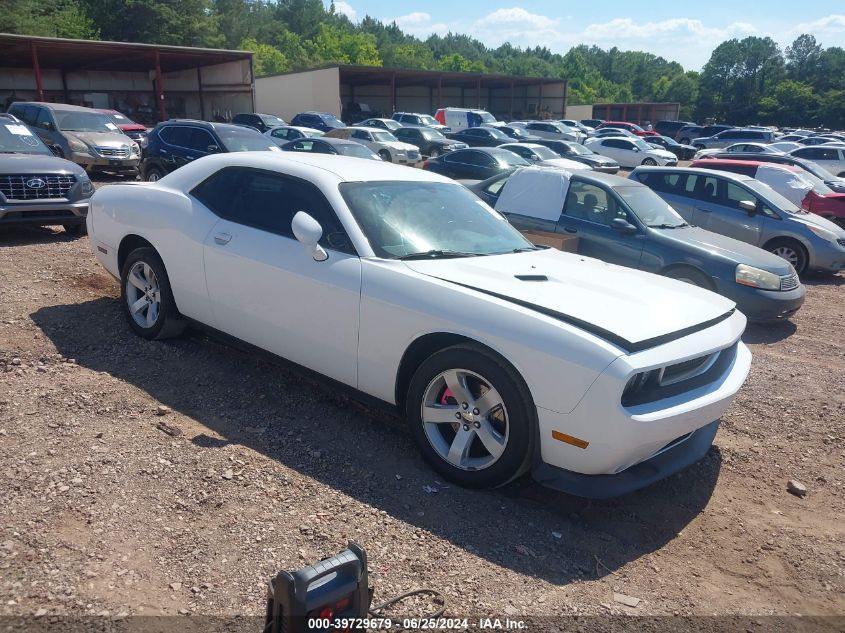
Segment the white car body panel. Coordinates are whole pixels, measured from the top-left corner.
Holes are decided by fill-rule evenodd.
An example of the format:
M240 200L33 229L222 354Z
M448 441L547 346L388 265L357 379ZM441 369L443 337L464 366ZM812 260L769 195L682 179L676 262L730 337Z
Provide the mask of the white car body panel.
M824 144L813 147L821 149L827 150L832 159L808 158L804 156L806 148L805 146L789 152L790 155L805 160L810 160L834 175L840 177L845 177L845 144L836 143L838 144ZM833 159L834 152L838 157Z
M341 182L383 180L439 182L461 188L460 184L430 172L383 164L374 175L369 162L340 156L248 152L212 155L196 161L147 186L108 186L95 192L87 220L94 255L111 274L119 278L118 249L126 236L140 236L152 244L165 263L178 310L186 316L265 349L389 403L397 404L397 372L410 343L430 334L455 334L485 345L509 361L524 380L537 408L541 457L550 466L582 474L612 474L652 456L658 448L691 431L711 424L727 407L749 371L750 355L739 339L746 321L727 299L684 283L571 254L548 250L462 259L406 261L376 258L338 189ZM221 168L232 166L270 170L307 180L321 190L346 229L358 257L331 250L327 261L317 262L300 242L220 219L189 194L194 187ZM622 407L620 398L625 385L635 373L734 348L737 359L720 379L695 391L633 408ZM587 451L552 439L553 430L589 439ZM521 274L546 276L547 281L516 279ZM214 239L222 233L232 238L223 246Z
M677 157L667 150L650 147L653 149L637 151L611 147L607 147L604 143L609 140L635 141L636 139L625 137L600 137L587 140L584 145L596 153L615 160L621 167L630 168L640 166L647 157L654 160L658 166L673 165L677 163Z
M389 131L379 128L368 128L357 126L347 126L349 127L335 129L329 132L324 136L350 140L361 144L369 148L373 153L377 154L381 151L386 151L390 156L391 162L403 164L415 164L421 160L421 154L416 146L396 140L392 141L379 141L372 138L372 134L390 134ZM353 136L356 131L362 132L370 136L368 140Z

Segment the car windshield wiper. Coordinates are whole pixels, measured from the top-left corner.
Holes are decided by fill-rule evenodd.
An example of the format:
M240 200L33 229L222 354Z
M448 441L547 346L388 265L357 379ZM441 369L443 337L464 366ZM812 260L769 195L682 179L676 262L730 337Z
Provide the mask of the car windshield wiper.
M535 246L528 246L530 247L515 248L508 252L512 253L520 253L541 250L539 247Z
M396 259L401 260L433 259L444 258L474 257L483 255L483 253L472 253L449 250L433 249L428 251L422 252L411 253L397 257Z
M683 227L689 226L687 223L677 224L674 225L666 223L660 224L654 224L648 225L649 228L668 229L682 228Z

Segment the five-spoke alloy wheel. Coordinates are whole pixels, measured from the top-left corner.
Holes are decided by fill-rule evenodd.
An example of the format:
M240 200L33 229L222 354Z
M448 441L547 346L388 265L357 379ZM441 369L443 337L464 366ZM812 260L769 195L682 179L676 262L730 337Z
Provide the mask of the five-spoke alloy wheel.
M181 333L185 325L176 308L165 267L159 255L153 248L146 247L133 250L124 262L121 275L122 300L131 327L139 335L148 339L159 339L175 336Z

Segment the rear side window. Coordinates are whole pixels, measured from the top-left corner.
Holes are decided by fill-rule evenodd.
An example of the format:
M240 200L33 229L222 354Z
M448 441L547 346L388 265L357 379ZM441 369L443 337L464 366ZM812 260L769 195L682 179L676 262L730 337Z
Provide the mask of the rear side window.
M183 126L171 126L162 128L159 132L160 137L167 143L171 145L189 148L191 132L191 129Z
M296 212L304 211L316 219L324 229L320 244L324 247L355 254L350 241L329 203L316 187L299 179L261 170L246 168L224 168L192 190L192 194L215 214L230 221L293 239L291 223Z

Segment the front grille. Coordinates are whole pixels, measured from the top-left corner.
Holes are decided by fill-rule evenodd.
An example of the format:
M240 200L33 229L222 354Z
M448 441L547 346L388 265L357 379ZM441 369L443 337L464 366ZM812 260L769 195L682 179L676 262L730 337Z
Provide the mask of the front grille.
M76 178L71 175L2 175L0 179L0 191L8 201L22 201L40 199L66 198L69 191L76 182Z
M412 150L407 152L407 155L409 159L411 159L415 160L419 158L419 152L414 150Z
M119 148L101 147L95 147L96 152L102 157L113 158L128 158L130 154L130 150L129 146L124 146Z
M799 279L796 273L792 273L792 274L780 277L780 291L786 291L793 290L799 286Z

